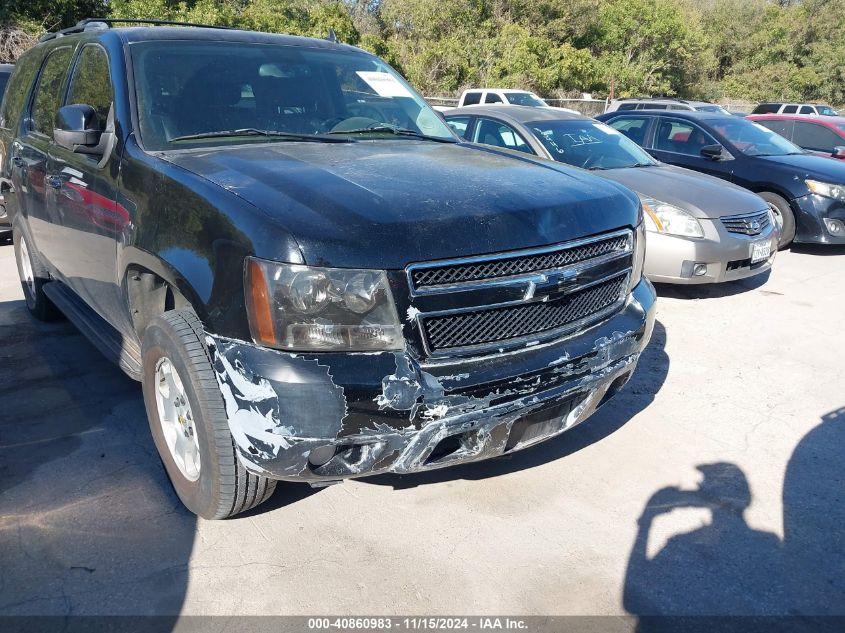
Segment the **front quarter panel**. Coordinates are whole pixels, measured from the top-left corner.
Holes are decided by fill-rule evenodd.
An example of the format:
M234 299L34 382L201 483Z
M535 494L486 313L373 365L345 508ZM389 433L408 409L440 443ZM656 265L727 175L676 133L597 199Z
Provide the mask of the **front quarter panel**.
M133 141L127 147L121 176L122 182L120 204L129 209L137 224L119 254L118 275L125 282L127 271L136 268L154 273L176 289L192 306L210 331L221 335L244 339L250 339L244 304L243 275L244 257L258 253L270 259L302 264L301 254L295 241L262 212L232 193L153 154L146 153Z

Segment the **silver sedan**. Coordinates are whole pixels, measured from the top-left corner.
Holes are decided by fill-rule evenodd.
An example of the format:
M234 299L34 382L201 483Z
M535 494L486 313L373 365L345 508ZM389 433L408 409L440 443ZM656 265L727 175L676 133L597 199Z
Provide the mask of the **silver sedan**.
M466 140L530 154L589 170L634 190L642 200L648 237L645 272L652 281L681 284L715 283L740 279L763 273L772 267L777 248L778 232L768 204L756 194L711 176L658 162L632 141L614 129L587 117L540 109L519 107L475 106L451 110L444 116L454 130Z

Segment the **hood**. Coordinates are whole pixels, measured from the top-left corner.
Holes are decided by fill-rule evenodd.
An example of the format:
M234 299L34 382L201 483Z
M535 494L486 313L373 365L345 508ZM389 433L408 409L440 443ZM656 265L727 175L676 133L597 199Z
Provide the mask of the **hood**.
M757 159L771 163L779 167L794 170L797 177L802 179L809 178L840 184L845 184L845 162L837 160L833 160L829 157L807 153L781 156L754 157Z
M683 168L661 163L653 167L609 169L596 172L602 176L622 184L639 193L679 207L689 212L695 217L703 219L761 211L768 208L766 202L756 194L718 178Z
M638 203L629 191L590 175L548 168L533 159L508 156L498 152L465 144L448 144L403 139L363 141L342 144L302 143L271 143L163 153L159 156L214 183L254 205L287 230L298 243L306 264L328 266L400 269L413 262L504 251L552 244L635 224Z

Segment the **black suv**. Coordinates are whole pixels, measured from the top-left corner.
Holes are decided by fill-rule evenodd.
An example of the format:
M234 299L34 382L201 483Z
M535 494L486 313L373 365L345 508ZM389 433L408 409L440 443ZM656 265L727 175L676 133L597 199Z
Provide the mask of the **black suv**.
M110 28L109 21L88 21L45 40L21 58L0 111L0 177L11 201L15 250L27 304L35 317L50 319L58 308L131 376L141 381L154 441L180 498L201 517L226 518L268 498L277 480L298 480L320 485L370 473L419 471L508 453L561 433L585 419L628 380L652 331L655 295L642 273L644 240L639 202L629 190L586 174L462 143L401 77L379 59L359 49L327 41L222 29L149 27Z
M11 225L6 210L5 201L2 190L0 190L0 236L7 234L11 231ZM14 68L13 64L0 64L0 100L2 100L8 80Z

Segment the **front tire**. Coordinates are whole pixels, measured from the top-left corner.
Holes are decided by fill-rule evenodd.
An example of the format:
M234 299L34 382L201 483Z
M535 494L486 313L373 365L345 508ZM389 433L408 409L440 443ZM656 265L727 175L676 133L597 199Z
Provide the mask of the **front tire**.
M781 196L777 194L769 192L762 192L757 194L764 199L770 206L780 230L778 249L783 250L791 244L795 236L795 217L788 201Z
M143 377L142 381L145 404L154 441L176 493L188 509L203 518L212 519L227 518L255 507L270 497L275 488L276 481L250 474L240 463L228 425L227 414L204 338L202 324L192 310L168 311L153 320L145 330L142 343Z
M54 321L61 318L61 313L43 291L43 286L50 281L49 276L40 261L31 248L29 242L20 229L16 227L13 232L13 243L17 266L25 300L28 309L35 318L42 321Z

